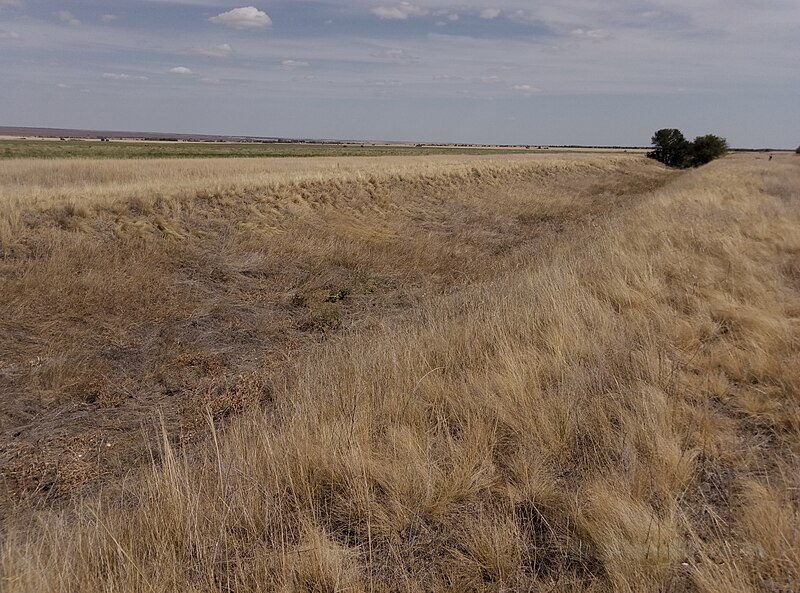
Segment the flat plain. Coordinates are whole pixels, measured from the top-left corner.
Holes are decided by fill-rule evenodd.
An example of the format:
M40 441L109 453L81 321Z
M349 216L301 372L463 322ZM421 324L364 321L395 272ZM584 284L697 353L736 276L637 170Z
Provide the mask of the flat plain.
M110 158L114 159L169 158L228 158L350 156L413 156L463 154L512 153L532 152L524 148L500 147L433 146L395 144L299 142L217 142L169 141L136 141L114 140L104 141L84 139L25 139L0 137L0 158Z
M637 154L451 154L291 159L0 159L0 582L6 591L698 591L795 591L800 580L800 158L733 155L696 170L675 172Z

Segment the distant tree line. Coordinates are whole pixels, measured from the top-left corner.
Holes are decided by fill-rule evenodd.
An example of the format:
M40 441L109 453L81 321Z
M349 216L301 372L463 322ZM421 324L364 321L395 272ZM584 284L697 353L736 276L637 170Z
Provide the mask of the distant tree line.
M672 167L680 168L697 167L708 163L715 159L725 155L728 151L728 145L726 139L712 134L697 137L694 141L688 141L679 129L660 129L651 138L653 149L647 156Z

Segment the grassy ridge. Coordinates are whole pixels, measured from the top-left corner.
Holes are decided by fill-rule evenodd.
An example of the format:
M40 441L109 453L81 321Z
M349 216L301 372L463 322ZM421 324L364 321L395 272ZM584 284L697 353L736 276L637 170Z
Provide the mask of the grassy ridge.
M800 371L795 363L800 342L800 169L790 157L768 163L737 155L678 177L641 158L500 169L472 165L459 175L355 178L351 184L287 187L283 195L204 196L193 201L153 200L94 205L88 212L48 210L10 229L8 241L29 230L10 251L20 267L14 278L32 329L53 300L30 289L60 283L68 300L63 319L47 315L39 331L93 332L67 315L81 305L108 317L96 325L121 347L127 332L112 331L114 313L141 329L144 314L170 305L168 276L161 287L133 280L165 278L160 265L194 298L209 298L192 326L208 332L206 346L227 350L220 337L241 327L257 301L283 285L286 311L350 309L316 318L325 339L306 348L293 339L286 366L256 365L243 381L225 381L209 357L190 363L202 377L188 378L209 418L232 402L261 402L211 434L203 447L181 450L168 432L154 465L107 497L92 496L68 512L40 511L34 522L7 522L0 571L8 590L243 591L631 591L792 591L800 576ZM239 298L235 309L219 312L222 333L211 323L213 307ZM49 386L72 383L69 363ZM254 277L265 283L251 293L243 289ZM123 296L124 310L103 309ZM176 313L162 308L156 325ZM84 262L74 270L61 272L68 261Z
M498 149L460 147L420 147L410 146L276 143L248 143L113 141L106 142L70 140L61 141L51 140L0 140L0 159L29 158L114 158L118 159L191 158L226 158L350 156L412 156L498 153L502 154L528 152L532 151L512 148Z
M476 167L511 173L534 163L558 171L569 171L573 164L585 163L589 168L600 156L585 153L566 155L553 154L535 155L535 163L531 159L532 155L490 155L444 155L393 157L324 157L301 159L248 158L244 159L209 158L205 159L0 159L0 247L15 242L28 233L25 218L38 211L66 209L91 215L95 208L124 211L124 204L159 204L165 207L184 203L195 204L197 197L232 200L238 206L241 196L256 196L271 200L290 186L325 183L362 182L372 179L376 182L421 178L442 179L474 176ZM622 158L635 159L633 155L615 154L609 162L618 162Z

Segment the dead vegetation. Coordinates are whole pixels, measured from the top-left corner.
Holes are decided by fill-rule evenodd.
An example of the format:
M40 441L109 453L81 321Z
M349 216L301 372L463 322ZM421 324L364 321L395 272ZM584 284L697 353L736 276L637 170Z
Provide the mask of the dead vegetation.
M79 206L74 196L59 204L58 193L45 195L10 214L24 225L3 242L3 361L0 389L9 403L0 417L5 438L0 443L7 496L60 497L99 479L127 472L153 438L156 412L176 443L192 438L209 408L217 419L270 400L269 389L240 389L255 375L266 377L309 346L346 327L353 328L413 307L422 298L495 273L494 266L507 261L512 249L566 219L557 212L581 201L576 217L623 184L629 165L596 157L583 160L546 159L532 163L488 161L477 168L446 161L436 176L428 163L402 163L378 175L366 170L343 173L322 162L318 179L286 180L284 160L267 164L278 167L272 182L257 193L220 190L218 194L184 198L180 166L175 187L165 182L162 197L104 198L105 177ZM639 166L638 183L660 184L665 173ZM48 179L46 161L32 171L31 186ZM112 184L125 166L118 163L106 171ZM231 162L234 177L246 163ZM534 206L528 201L532 191L541 196ZM56 172L66 165L54 162Z
M395 591L792 591L800 581L800 364L800 169L790 158L767 162L738 155L677 177L640 157L587 157L570 162L532 159L509 166L475 163L458 170L294 182L256 193L92 202L81 226L57 203L21 211L3 237L3 352L0 387L9 407L3 421L7 509L0 572L8 591ZM141 425L156 406L163 411L162 441L149 466L112 481L143 456ZM30 503L104 483L51 509L28 510ZM196 445L186 448L179 435L192 435ZM81 462L95 469L81 482Z

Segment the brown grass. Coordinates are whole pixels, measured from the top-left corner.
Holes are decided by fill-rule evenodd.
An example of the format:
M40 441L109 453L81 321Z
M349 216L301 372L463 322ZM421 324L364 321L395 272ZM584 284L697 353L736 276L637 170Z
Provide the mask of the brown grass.
M4 420L18 440L38 430L30 446L85 434L59 425L83 410L88 430L107 420L141 422L153 404L164 409L163 441L151 464L121 481L102 481L102 475L122 475L103 450L91 459L98 472L80 484L105 483L103 492L61 484L73 474L52 472L45 488L34 464L27 466L31 484L8 470L7 507L18 515L5 520L0 575L8 591L464 591L793 591L800 582L800 297L800 170L795 159L735 156L688 173L673 174L637 157L589 157L572 161L526 160L509 165L475 162L456 170L289 182L255 193L93 202L85 217L52 201L22 208L4 236L3 321L2 396L40 411L36 418ZM45 490L63 497L60 507L28 511ZM194 426L195 444L186 448L175 435ZM130 446L128 464L141 458L141 446Z

